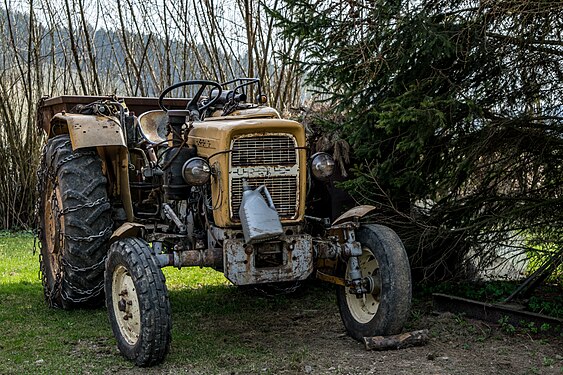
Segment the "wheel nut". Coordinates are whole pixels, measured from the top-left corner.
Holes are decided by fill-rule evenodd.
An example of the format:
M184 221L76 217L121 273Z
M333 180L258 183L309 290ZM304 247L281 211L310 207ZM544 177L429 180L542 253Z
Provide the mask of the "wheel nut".
M123 298L121 299L120 299L118 303L118 307L119 311L125 312L126 310L126 302Z

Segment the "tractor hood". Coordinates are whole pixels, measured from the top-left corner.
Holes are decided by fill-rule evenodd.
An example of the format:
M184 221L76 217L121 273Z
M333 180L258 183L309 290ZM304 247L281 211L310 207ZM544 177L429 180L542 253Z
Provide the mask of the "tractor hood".
M211 166L213 173L211 184L213 199L219 206L214 208L214 220L216 225L223 227L241 226L238 211L242 194L242 179L248 180L254 189L263 184L267 186L275 201L282 223L294 223L302 221L304 213L304 202L306 182L306 141L304 127L298 122L280 119L276 111L265 107L258 107L246 110L236 111L229 116L209 117L205 121L194 123L189 135L188 144L196 147L198 156L206 158Z

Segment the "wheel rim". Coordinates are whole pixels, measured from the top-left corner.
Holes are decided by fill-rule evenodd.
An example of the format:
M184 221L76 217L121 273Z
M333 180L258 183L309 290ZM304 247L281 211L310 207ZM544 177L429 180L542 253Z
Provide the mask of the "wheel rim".
M369 248L363 246L362 255L358 257L359 264L363 278L368 278L371 288L371 292L365 294L360 298L350 292L350 288L346 286L346 302L353 318L360 323L365 324L372 320L379 308L381 292L381 278L379 272L379 265ZM349 274L349 269L346 270L346 277L348 280Z
M112 286L112 298L115 317L121 334L129 345L134 345L138 341L141 329L139 304L135 286L128 270L122 266L118 266L113 273Z
M51 275L50 280L55 281L57 275L60 271L60 261L61 251L64 245L64 240L62 235L64 232L64 218L61 214L60 218L58 213L62 211L62 199L59 187L56 185L52 190L47 188L47 191L51 191L45 202L44 211L44 234L46 250L42 255L48 259L44 259L50 265L46 271Z

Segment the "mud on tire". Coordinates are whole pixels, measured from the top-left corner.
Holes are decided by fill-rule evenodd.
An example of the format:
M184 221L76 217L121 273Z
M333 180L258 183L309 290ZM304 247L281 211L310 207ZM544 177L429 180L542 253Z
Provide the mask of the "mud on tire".
M79 150L73 152L68 135L61 135L48 140L45 147L41 164L38 174L40 203L38 212L39 218L40 262L45 299L50 306L66 309L81 307L96 307L102 305L104 292L103 277L105 259L107 252L107 243L112 231L111 206L107 198L106 179L103 175L101 160L93 150Z

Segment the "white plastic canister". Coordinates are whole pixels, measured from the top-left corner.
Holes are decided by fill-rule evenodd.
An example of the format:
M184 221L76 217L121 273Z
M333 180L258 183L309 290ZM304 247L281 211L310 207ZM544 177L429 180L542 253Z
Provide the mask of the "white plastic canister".
M251 244L265 241L279 237L283 232L282 226L277 212L271 197L265 185L262 185L254 190L249 186L247 181L243 178L243 192L241 204L239 210L239 216L241 220L244 235L246 243Z

